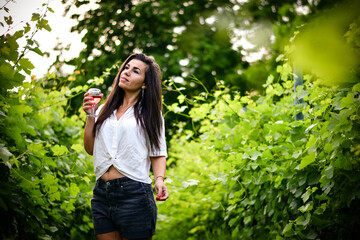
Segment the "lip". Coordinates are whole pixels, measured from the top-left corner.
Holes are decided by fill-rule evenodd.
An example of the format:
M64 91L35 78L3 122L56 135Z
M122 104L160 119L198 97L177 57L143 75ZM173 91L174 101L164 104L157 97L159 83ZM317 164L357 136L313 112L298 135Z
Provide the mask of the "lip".
M124 81L128 82L128 80L124 77L120 77L120 81Z

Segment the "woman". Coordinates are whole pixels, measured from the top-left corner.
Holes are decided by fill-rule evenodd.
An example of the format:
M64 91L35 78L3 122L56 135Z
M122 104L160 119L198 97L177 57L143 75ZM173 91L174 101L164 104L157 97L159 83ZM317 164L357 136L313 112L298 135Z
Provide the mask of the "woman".
M154 60L144 54L131 54L122 65L119 72L114 80L112 90L104 104L97 109L98 118L88 117L86 121L84 136L84 147L88 154L93 155L96 181L91 202L95 232L97 239L103 240L108 239L151 239L154 234L157 214L157 208L155 203L149 176L150 165L152 166L155 182L154 187L157 194L156 200L166 200L169 195L164 182L167 154L164 129L164 120L161 114L162 107L161 76L160 68ZM93 98L85 93L83 108L88 114L94 105Z

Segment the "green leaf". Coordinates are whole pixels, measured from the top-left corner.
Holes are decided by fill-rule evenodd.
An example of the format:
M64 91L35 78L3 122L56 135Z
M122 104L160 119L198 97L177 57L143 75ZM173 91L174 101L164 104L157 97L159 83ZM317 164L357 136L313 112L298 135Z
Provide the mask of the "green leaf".
M86 176L82 179L88 184L89 184L91 180Z
M15 72L14 71L12 67L8 64L2 64L4 65L0 65L0 75L1 81L11 81L13 78ZM3 87L2 85L1 88Z
M357 83L357 84L353 86L352 90L353 92L357 92L360 93L360 83Z
M0 146L0 158L5 162L6 162L10 159L8 158L13 155L5 146L5 145L1 143Z
M255 160L260 156L261 156L261 152L257 151L253 151L255 152L251 152L250 155L250 159Z
M317 139L315 135L310 135L310 137L306 145L306 150L307 148L308 152L314 152L316 149L316 141Z
M299 216L295 221L297 225L307 226L308 225L310 221L311 215L310 213L306 213L304 218L304 216Z
M309 211L311 211L313 208L313 202L311 202L307 203L307 204L300 207L299 210L300 211L303 213Z
M250 215L251 216L246 216L243 221L244 221L244 225L245 225L249 224L252 220L252 216Z
M34 65L31 63L29 59L25 58L21 58L19 61L20 66L25 70L26 69L34 69Z
M233 218L229 221L228 225L231 227L237 222L238 218L239 217L234 217L236 218Z
M64 146L62 146L56 145L51 148L51 149L53 152L55 156L59 156L64 154L68 152L68 149Z
M27 149L34 154L40 156L46 156L44 155L48 152L44 149L44 146L40 143L32 143L27 146Z
M302 150L298 150L298 151L293 152L292 157L293 158L297 159L298 158L302 155Z
M33 48L29 47L29 50L34 52L41 56L44 56L44 53L37 47Z
M79 192L80 194L80 190L76 183L71 183L69 189L70 194L73 198L77 198L76 197L78 194Z
M209 112L211 108L211 105L209 104L201 104L201 106L197 108L192 108L189 113L191 118L195 119L193 120L195 121L199 121L201 119L205 118L205 117Z
M14 75L14 78L13 79L15 84L14 85L14 86L18 86L22 84L25 79L25 76L21 74L18 72L17 71Z
M315 239L319 236L318 235L314 230L312 230L305 235L307 239Z
M282 234L284 234L290 231L291 229L292 231L293 223L291 222L287 224L284 228L282 232Z
M10 126L5 129L5 132L7 136L15 141L16 145L21 151L25 151L26 147L25 145L25 141L22 135L22 133L23 133L21 129L15 125L14 126Z
M351 107L354 103L354 95L353 93L349 93L346 97L341 100L341 102L340 106L343 108L347 108Z
M36 13L33 13L32 16L31 21L35 21L39 19L40 18L40 14Z
M32 112L33 110L30 106L23 104L19 105L14 105L12 106L12 110L14 111L22 117L23 117L24 114L27 114Z
M7 25L11 25L13 23L12 16L4 16L4 19L7 24Z
M66 200L61 204L60 208L64 210L68 213L70 213L75 210L74 203L77 200L73 199L68 199L70 200Z
M199 181L199 180L190 179L186 181L184 181L183 180L182 185L185 189L186 188L190 186L198 185Z
M75 144L71 146L71 149L76 150L74 151L79 152L83 151L84 148L82 144Z
M46 175L45 176L41 181L45 186L49 186L49 187L53 185L57 184L57 180L58 182L57 178L52 175L48 174Z
M26 23L26 26L24 28L25 33L28 33L31 29L30 24L28 23Z
M308 200L311 194L311 191L306 191L301 197L304 203Z
M50 194L49 195L50 200L52 201L59 200L57 201L61 200L60 193L61 192L57 191L55 192L54 192Z
M179 95L177 99L178 99L179 103L181 104L185 101L186 97L183 95Z
M339 124L339 120L334 117L332 117L328 123L327 129L330 131L335 131L336 126Z
M51 31L51 28L48 23L48 20L47 20L43 18L39 20L37 24L37 27L39 27L39 29L43 29L43 28L47 30L47 31Z
M330 165L324 170L325 172L325 174L328 179L331 179L333 177L334 171L334 170L332 165Z
M204 226L197 226L195 227L188 231L190 232L187 233L194 234L199 231L203 231L204 230Z
M303 158L301 161L300 165L299 170L303 169L315 161L315 152L312 152L310 153L304 157Z
M9 47L5 46L3 46L0 48L0 52L3 58L3 56L7 56L6 57L10 56L11 51Z

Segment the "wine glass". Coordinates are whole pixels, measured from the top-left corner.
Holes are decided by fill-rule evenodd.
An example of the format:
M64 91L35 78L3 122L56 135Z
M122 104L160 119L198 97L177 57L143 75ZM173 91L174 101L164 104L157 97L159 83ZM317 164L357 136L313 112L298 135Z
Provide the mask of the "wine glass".
M90 108L90 113L87 115L90 117L96 117L95 111L96 113L96 107L101 100L102 96L101 95L101 90L97 88L91 88L88 90L89 96L93 97L93 103L94 103L91 109Z

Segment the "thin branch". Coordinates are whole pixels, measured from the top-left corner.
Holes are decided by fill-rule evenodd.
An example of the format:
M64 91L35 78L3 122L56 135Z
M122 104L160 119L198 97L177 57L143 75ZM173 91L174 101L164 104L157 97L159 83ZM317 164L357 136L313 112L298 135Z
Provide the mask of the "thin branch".
M194 80L194 82L200 84L204 89L207 93L208 94L210 94L208 90L202 82L193 75L192 76L190 79Z
M16 2L13 0L6 0L6 2L1 8L0 6L0 10L3 10L8 3L11 2Z

